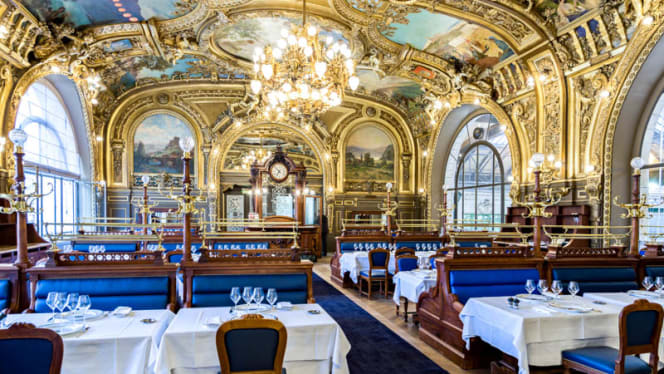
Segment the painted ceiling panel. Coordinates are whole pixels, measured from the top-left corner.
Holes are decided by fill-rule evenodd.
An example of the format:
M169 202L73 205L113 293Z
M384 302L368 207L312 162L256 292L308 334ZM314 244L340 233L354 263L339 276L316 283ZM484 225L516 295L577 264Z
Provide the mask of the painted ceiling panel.
M22 4L27 8L38 18L42 21L54 21L58 23L70 23L77 27L93 25L111 24L129 22L136 22L154 18L161 20L174 18L187 13L195 6L195 2L179 0L21 0Z
M452 62L456 61L481 65L483 67L491 67L510 56L514 53L508 45L491 31L483 27L439 13L435 13L423 10L406 15L404 23L393 23L382 29L382 34L393 42L401 44L407 44Z

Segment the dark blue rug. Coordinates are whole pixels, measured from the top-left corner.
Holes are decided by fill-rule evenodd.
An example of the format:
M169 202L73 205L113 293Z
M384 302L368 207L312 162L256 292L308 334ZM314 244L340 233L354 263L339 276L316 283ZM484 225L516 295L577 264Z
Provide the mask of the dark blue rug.
M313 280L313 289L316 302L324 308L340 325L351 344L351 350L347 357L349 368L351 374L381 374L388 373L411 374L449 374L411 345L389 329L332 286L314 273Z

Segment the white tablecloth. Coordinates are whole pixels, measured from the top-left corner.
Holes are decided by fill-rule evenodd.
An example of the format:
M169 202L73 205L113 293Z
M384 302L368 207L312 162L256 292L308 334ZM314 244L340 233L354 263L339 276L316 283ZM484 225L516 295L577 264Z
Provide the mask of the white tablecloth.
M357 283L358 278L361 271L365 271L369 269L369 265L368 252L364 251L358 251L354 252L349 252L343 253L340 259L341 275L345 274L345 272L349 272L350 279L354 282ZM395 262L394 251L391 251L388 266L388 271L393 274L395 270ZM437 253L434 251L418 251L415 255L419 258L427 258Z
M650 291L649 296L642 296L642 294L638 294L638 296L632 296L627 293L584 293L584 298L617 305L621 307L634 303L638 299L645 299L653 303L658 303L664 306L664 298L657 297L655 293L651 292Z
M395 284L393 300L398 305L400 305L400 298L404 297L415 304L418 301L420 294L436 286L436 270L425 270L421 271L401 271L394 275L393 282Z
M561 351L589 346L598 346L605 345L617 348L619 343L618 316L621 307L613 304L600 305L594 304L588 299L576 297L576 302L595 308L593 312L581 314L561 313L548 308L545 303L522 301L519 310L509 308L505 297L490 297L486 298L470 298L460 314L463 325L463 339L467 342L473 337L479 337L485 342L518 359L520 374L528 373L528 365L539 366L549 366L562 365ZM562 296L562 300L567 301L571 300L571 296Z
M115 317L110 315L94 321L86 321L86 325L90 327L87 331L63 337L64 347L64 353L61 373L66 374L120 374L144 374L152 373L154 368L158 350L158 345L164 332L175 315L167 310L145 310L143 311L133 311L128 317ZM51 315L50 313L37 313L33 314L15 314L7 316L7 322L26 322L31 323L38 327L47 322ZM157 322L149 324L140 322L146 318L154 318Z
M271 311L285 326L288 334L284 365L289 374L345 374L349 373L346 356L350 350L350 344L339 325L318 304L298 304L290 311ZM160 374L181 373L219 373L219 364L215 339L217 327L204 324L210 317L219 316L223 320L230 319L230 307L217 308L201 308L181 309L164 334L159 348L156 373ZM313 309L321 311L319 315L312 315L306 312Z

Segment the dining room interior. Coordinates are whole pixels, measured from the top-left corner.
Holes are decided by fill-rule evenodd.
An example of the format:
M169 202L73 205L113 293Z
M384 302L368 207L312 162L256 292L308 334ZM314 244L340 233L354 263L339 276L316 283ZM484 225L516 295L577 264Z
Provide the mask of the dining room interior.
M0 0L0 354L0 374L372 374L395 372L405 374L497 374L562 373L655 374L664 369L664 115L664 0Z

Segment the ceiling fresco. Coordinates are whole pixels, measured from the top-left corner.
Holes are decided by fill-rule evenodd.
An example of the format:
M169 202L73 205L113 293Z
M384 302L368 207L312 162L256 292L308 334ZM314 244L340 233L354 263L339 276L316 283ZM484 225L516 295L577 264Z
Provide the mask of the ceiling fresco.
M486 68L493 66L514 54L511 48L495 34L487 29L443 14L430 12L426 10L422 10L405 15L403 23L393 23L381 28L381 33L391 41L401 44L409 44L414 47L452 62L457 62L476 64Z
M396 101L402 101L416 98L423 94L420 84L413 80L397 76L384 76L381 72L369 69L358 69L357 74L360 79L360 88L369 93L379 96L388 97Z
M563 25L569 23L587 12L600 6L600 0L537 0L536 2L535 9L545 18L549 18L553 17L557 19L557 25Z
M262 49L267 45L276 46L279 39L283 39L280 34L282 29L290 29L292 24L302 24L300 16L293 16L279 15L277 16L265 16L250 18L249 17L238 19L215 30L214 39L218 47L230 54L251 61L256 48ZM319 31L319 37L322 41L330 35L334 41L342 41L348 43L352 49L353 43L349 42L342 32L328 25L322 25L320 19L309 17L307 22L316 26Z
M111 24L129 22L136 22L154 18L161 20L174 18L187 13L198 3L192 0L21 0L22 4L43 22L50 21L57 23L68 23L77 28L92 25Z

